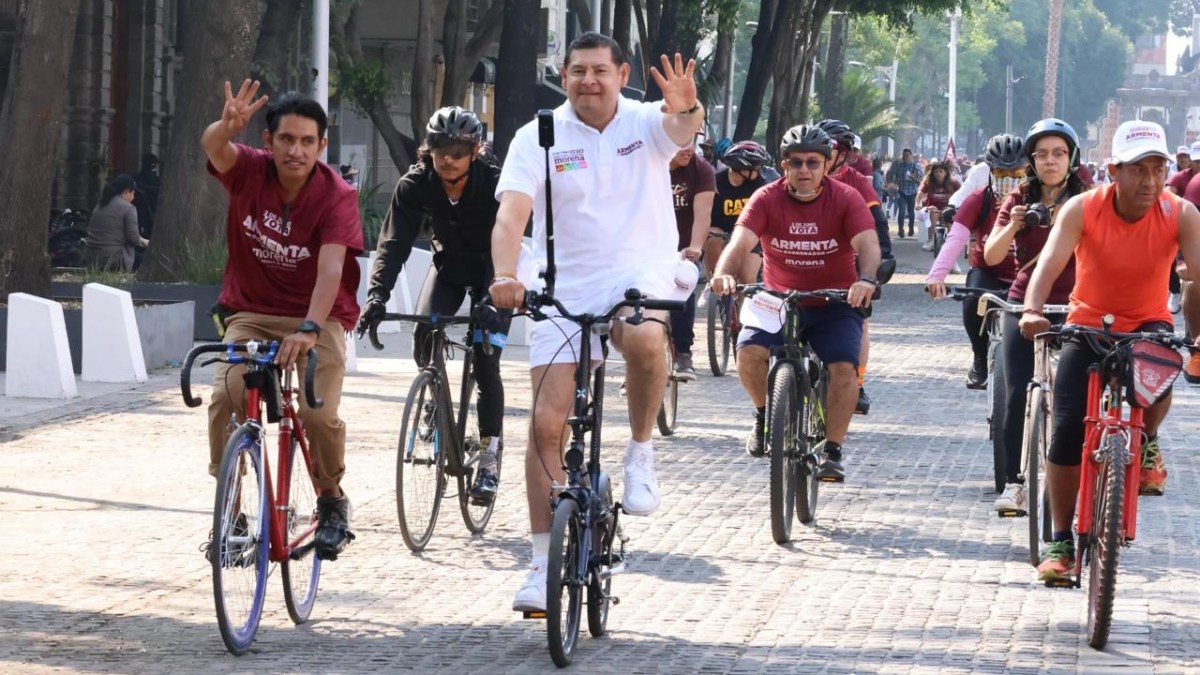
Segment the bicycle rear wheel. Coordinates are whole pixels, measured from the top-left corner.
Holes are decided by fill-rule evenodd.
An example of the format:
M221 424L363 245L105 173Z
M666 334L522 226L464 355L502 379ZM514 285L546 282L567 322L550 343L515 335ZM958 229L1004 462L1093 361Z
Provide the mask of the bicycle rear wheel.
M669 331L666 336L666 340L664 349L667 372L667 381L663 391L662 403L656 422L661 435L670 436L674 434L677 424L679 380L675 377L674 372L675 363Z
M458 497L461 515L470 534L480 534L486 529L493 512L495 501L482 505L471 503L469 490L485 449L480 436L475 384L472 376L468 377L462 385L457 428L463 454L462 462L464 467L469 467L469 471L457 476ZM499 477L502 463L502 450L496 455L496 472Z
M430 539L440 508L441 499L446 485L442 432L449 427L443 418L447 413L438 402L438 386L430 372L422 370L412 384L404 410L401 433L399 438L396 477L397 511L402 536L409 549L415 552L422 551Z
M774 378L774 385L768 409L768 450L770 458L770 496L772 536L776 543L783 544L789 541L799 484L798 455L795 443L800 431L800 406L796 398L797 383L794 367L789 362L778 365Z
M263 470L261 430L247 422L235 430L226 446L219 471L214 509L213 534L209 552L213 570L213 586L217 618L221 636L227 650L236 655L244 654L254 640L261 618L267 581L269 530L266 478Z
M564 498L559 500L555 510L550 534L551 538L547 572L546 614L549 648L553 660L560 668L570 665L580 628L583 580L581 574L587 561L581 562L582 555L579 506L573 499Z
M988 387L991 411L989 418L989 436L992 444L995 487L996 493L1002 493L1007 483L1006 457L1004 445L1004 424L1006 401L1006 390L1003 357L998 340L989 345L989 370Z
M321 569L321 562L312 546L318 524L315 487L310 476L307 463L297 440L292 438L289 463L290 475L289 497L286 514L287 528L285 538L291 551L303 550L299 558L288 558L281 563L281 571L285 603L290 617L295 624L301 624L307 621L316 599Z
M719 377L724 375L727 371L729 358L729 343L726 337L728 330L727 299L707 290L708 295L707 310L707 341L710 369L713 375Z
M796 515L802 524L811 524L815 519L820 481L817 477L820 459L814 452L814 448L820 447L826 436L825 425L826 380L827 373L822 373L822 379L813 386L808 387L807 399L799 412L799 418L803 426L800 430L796 450L796 468L798 473L797 480L803 492L796 500Z
M1088 609L1088 644L1095 649L1103 649L1107 642L1111 626L1119 552L1122 536L1126 465L1128 460L1125 448L1118 435L1108 436L1104 441L1113 443L1108 452L1108 459L1098 474L1091 535L1088 544L1088 572L1089 578Z
M1040 562L1040 548L1042 541L1051 534L1043 529L1043 519L1049 516L1044 506L1045 490L1044 482L1040 474L1043 469L1041 462L1046 453L1047 435L1048 409L1044 390L1039 386L1034 386L1029 389L1022 450L1026 490L1029 553L1031 564L1036 567Z

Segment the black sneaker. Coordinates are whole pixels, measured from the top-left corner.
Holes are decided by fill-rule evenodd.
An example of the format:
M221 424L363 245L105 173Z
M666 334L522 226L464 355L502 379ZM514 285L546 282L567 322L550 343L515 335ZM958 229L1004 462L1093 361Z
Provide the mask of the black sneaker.
M865 415L869 414L871 403L870 397L865 393L865 389L861 386L860 386L854 414Z
M845 479L845 474L842 462L842 452L840 447L829 448L829 444L826 445L825 458L818 470L816 476L818 480L825 482L833 482L842 483Z
M967 375L966 387L969 389L980 390L986 390L988 374L986 357L975 357L973 364Z
M470 499L470 503L476 506L487 506L493 503L498 490L499 478L492 468L482 467L476 473L475 478L468 492Z
M690 382L697 379L697 375L693 365L692 354L679 353L676 358L674 373L675 378L683 382Z
M745 449L748 454L753 457L763 457L765 454L765 433L763 417L756 413L754 417L753 425L750 433L747 437L745 445Z
M318 528L315 537L316 556L321 560L334 561L349 542L356 538L349 530L351 504L344 494L340 497L319 496L317 500Z

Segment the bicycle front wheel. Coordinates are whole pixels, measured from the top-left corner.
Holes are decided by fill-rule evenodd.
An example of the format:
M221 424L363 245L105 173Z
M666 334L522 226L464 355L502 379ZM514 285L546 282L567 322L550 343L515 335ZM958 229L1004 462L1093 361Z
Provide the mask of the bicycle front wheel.
M1026 492L1029 552L1031 564L1036 567L1040 562L1040 544L1050 533L1043 530L1043 518L1049 515L1044 507L1045 489L1040 473L1043 469L1040 463L1046 452L1048 412L1045 391L1039 386L1034 386L1029 389L1023 439L1023 452Z
M664 345L667 374L667 380L664 388L661 407L656 420L659 431L664 436L670 436L674 434L677 424L679 380L674 375L675 362L673 356L669 332Z
M991 406L991 413L989 419L989 433L992 446L995 487L996 493L1002 493L1007 483L1007 463L1004 444L1004 427L1006 400L1006 391L1003 356L998 341L993 341L989 347L989 368L988 389Z
M584 583L582 573L586 563L581 564L582 546L579 506L572 498L559 499L553 516L547 574L546 614L549 648L554 663L562 668L570 664L580 629L582 590Z
M236 655L244 654L254 640L262 615L268 571L269 528L266 479L262 463L262 433L255 425L243 424L234 432L226 446L218 475L211 542L208 554L213 568L213 586L217 618L221 636L228 651Z
M768 450L770 457L770 502L772 535L775 542L781 544L789 542L799 483L798 458L796 442L800 429L800 411L796 396L797 383L794 367L789 363L782 363L776 371L773 390L768 410Z
M726 299L717 295L711 291L707 291L708 295L707 310L707 343L710 368L713 375L719 377L724 375L727 370L729 357L729 345L726 339L727 322Z
M448 428L444 418L447 413L438 402L438 385L429 371L422 371L412 384L404 410L401 433L399 438L396 475L397 510L402 537L407 547L415 553L423 550L431 537L446 484L442 432Z
M495 500L484 505L472 503L469 492L475 473L479 470L480 462L486 449L482 444L483 440L479 432L478 408L473 374L469 374L462 384L457 429L463 454L462 465L471 469L457 476L458 498L461 515L470 534L480 534L486 529L493 512ZM502 450L496 455L496 472L499 477L502 463Z
M1088 544L1088 567L1089 583L1088 606L1088 644L1095 649L1103 649L1107 642L1111 626L1119 552L1122 536L1126 465L1127 461L1126 449L1117 435L1104 439L1115 444L1109 449L1107 462L1098 474L1092 529Z
M297 440L293 438L291 443L289 465L289 496L286 514L287 531L285 537L291 551L302 552L299 557L294 559L290 556L281 563L281 571L285 602L289 616L295 624L302 624L309 618L317 593L321 569L321 561L316 555L312 545L318 524L315 487L310 476L308 464Z

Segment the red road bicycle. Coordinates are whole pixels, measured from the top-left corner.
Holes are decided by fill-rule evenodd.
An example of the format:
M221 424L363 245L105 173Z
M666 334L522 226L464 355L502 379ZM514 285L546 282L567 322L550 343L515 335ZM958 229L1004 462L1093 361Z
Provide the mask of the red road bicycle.
M280 343L249 341L244 344L201 344L189 351L181 373L181 392L188 407L199 407L203 400L191 394L190 373L196 357L213 352L225 355L205 361L201 366L219 362L245 366L245 419L229 437L218 472L212 534L207 554L213 569L213 588L219 629L227 650L236 655L244 654L253 643L261 618L270 563L280 564L286 608L294 624L306 622L316 599L321 563L314 551L317 526L316 487L312 480L313 461L302 423L292 403L299 390L292 387L292 368L282 373L274 362ZM278 483L273 483L265 447L267 436L263 420L265 410L267 424L278 424ZM307 405L315 410L324 404L315 396L314 379L317 363L316 351L309 349L303 389Z
M1076 552L1074 586L1081 587L1085 562L1088 569L1088 642L1094 649L1102 649L1107 643L1112 620L1119 549L1135 539L1145 409L1167 394L1182 368L1182 356L1175 350L1192 344L1168 332L1116 333L1107 330L1115 319L1110 315L1104 317L1105 330L1078 326L1067 326L1058 331L1058 337L1085 339L1095 352L1106 355L1089 369L1080 483L1076 506Z

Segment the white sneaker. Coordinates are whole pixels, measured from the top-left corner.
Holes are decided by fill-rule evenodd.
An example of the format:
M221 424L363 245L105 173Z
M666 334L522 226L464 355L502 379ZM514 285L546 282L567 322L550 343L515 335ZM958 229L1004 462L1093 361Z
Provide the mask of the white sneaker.
M1024 485L1015 483L1008 483L1002 494L995 499L994 507L997 512L1016 512L1020 514L1027 513L1026 491Z
M523 584L516 594L513 603L513 610L523 612L546 612L547 565L545 560L535 560L531 566Z
M928 241L921 246L923 251L931 252L933 249L933 241Z
M697 309L705 309L707 306L709 292L701 292L697 300Z
M1170 293L1168 301L1168 310L1173 314L1179 313L1181 309L1181 295L1178 293Z
M661 500L660 490L653 470L654 449L636 449L631 440L624 459L624 494L622 502L624 511L629 515L640 516L650 515L659 508Z

